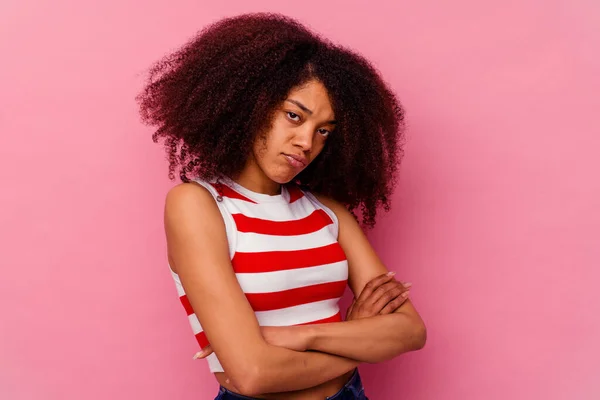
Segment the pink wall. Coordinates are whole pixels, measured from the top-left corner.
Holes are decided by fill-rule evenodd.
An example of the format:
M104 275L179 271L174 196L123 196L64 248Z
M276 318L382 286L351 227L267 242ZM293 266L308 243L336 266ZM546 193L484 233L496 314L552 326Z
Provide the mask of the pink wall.
M205 363L191 360L195 345L166 267L162 219L163 196L169 187L163 151L151 141L149 130L139 124L134 96L150 63L214 19L247 11L268 10L286 12L373 59L408 108L409 141L393 208L370 236L388 267L414 283L413 299L429 325L429 343L424 350L381 365L365 365L361 370L371 399L453 400L536 399L600 399L599 369L600 305L596 299L600 245L600 123L598 119L600 84L600 7L596 1L544 1L484 2L475 0L399 2L369 1L369 7L344 1L265 1L198 4L194 1L105 1L101 2L6 0L0 4L0 178L3 184L0 200L2 275L0 282L0 397L4 399L213 399L217 387Z

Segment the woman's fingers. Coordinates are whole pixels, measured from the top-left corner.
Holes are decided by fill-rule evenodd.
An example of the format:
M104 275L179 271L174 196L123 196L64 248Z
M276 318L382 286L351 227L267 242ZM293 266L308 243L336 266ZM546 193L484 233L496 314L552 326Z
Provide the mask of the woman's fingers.
M385 306L393 300L398 299L395 303L396 307L392 310L394 311L406 300L407 296L403 297L400 296L409 289L413 284L409 282L399 282L392 278L395 273L392 272L378 276L369 282L352 305L353 308L348 311L347 315L352 319L374 316L382 313Z
M357 300L357 303L363 303L366 299L370 297L374 290L383 284L392 280L396 272L389 272L378 276L367 283L361 292Z
M398 299L394 304L396 306L393 311L401 305L405 301L408 296L406 293L412 285L411 283L398 282L394 280L394 281L386 283L377 288L365 302L364 307L370 310L370 314L373 315L381 314L385 306L392 301Z
M398 289L402 290L406 290L402 284L397 281L393 280L384 284L375 289L369 298L365 300L365 303L369 303L373 305L377 304L382 298L388 298L388 300L383 303L376 311L379 312L382 307L394 297L389 298L390 292ZM401 293L397 293L396 296L400 294Z
M204 348L199 352L196 353L193 357L193 359L202 359L213 353L213 351L211 346L210 344Z
M403 292L408 290L412 285L411 283L404 283L393 280L390 282L388 282L382 285L373 292L372 294L365 302L370 305L375 313L379 313L384 306L389 302L398 296Z
M393 312L399 308L409 297L410 293L410 291L403 291L399 296L392 300L383 307L379 314L384 315L389 314Z

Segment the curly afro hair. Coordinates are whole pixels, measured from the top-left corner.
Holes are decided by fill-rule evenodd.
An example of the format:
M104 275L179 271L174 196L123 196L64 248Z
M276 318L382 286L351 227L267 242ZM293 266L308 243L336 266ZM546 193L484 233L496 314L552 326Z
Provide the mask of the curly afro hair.
M272 13L250 13L222 19L204 28L181 48L157 61L150 69L147 83L137 98L143 122L156 127L152 138L155 143L162 139L168 155L170 180L174 180L176 171L184 183L190 181L188 174L205 179L234 176L244 167L255 139L269 129L275 110L286 98L291 89L313 79L321 82L327 89L337 123L335 131L317 158L294 179L304 189L328 196L342 203L353 213L360 209L363 226L374 227L377 210L381 205L387 212L398 166L403 154L404 130L404 111L396 97L372 65L364 58L350 49L334 44L310 30L291 17Z

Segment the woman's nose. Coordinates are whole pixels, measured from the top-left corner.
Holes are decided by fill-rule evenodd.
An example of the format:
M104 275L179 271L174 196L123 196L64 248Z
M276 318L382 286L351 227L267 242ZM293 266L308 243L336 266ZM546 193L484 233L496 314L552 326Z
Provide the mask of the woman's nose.
M298 147L300 147L303 151L307 152L311 150L312 146L313 139L313 135L312 131L306 130L296 132L293 140L293 144Z

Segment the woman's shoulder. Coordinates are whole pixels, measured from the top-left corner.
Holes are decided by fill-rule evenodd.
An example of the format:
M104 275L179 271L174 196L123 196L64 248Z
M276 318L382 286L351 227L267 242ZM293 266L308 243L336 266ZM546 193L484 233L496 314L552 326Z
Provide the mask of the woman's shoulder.
M176 185L167 191L165 202L165 214L176 214L183 211L190 212L204 213L218 211L213 195L208 184L197 180L188 182L184 182Z

